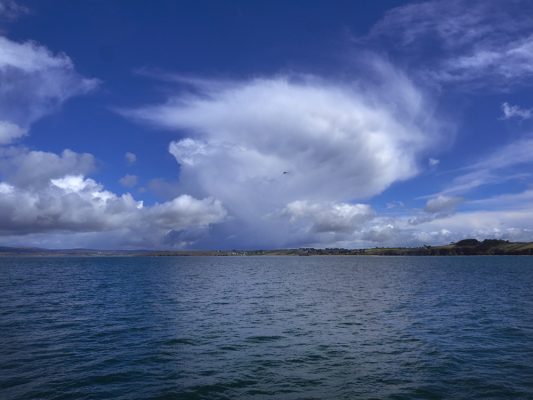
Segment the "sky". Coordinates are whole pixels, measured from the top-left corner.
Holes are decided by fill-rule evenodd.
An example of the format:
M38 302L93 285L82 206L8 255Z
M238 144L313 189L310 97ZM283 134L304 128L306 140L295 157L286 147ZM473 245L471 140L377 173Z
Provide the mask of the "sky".
M54 248L148 249L243 249L309 247L337 247L354 248L445 244L467 238L533 241L533 0L458 1L454 0L357 2L351 1L142 1L0 0L0 245Z

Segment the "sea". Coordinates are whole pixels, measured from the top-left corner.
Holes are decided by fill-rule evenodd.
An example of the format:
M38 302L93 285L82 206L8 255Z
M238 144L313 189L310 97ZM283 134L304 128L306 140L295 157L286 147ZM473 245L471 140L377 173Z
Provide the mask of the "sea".
M446 257L367 257L363 256L285 257L219 257L33 257L0 258L0 399L192 399L533 399L533 257L495 256Z

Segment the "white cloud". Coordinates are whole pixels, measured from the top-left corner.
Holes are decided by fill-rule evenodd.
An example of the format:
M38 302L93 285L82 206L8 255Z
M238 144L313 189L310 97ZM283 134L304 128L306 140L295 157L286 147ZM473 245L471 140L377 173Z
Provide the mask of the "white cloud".
M498 86L506 84L512 84L533 77L533 35L508 43L499 45L491 45L487 44L486 47L479 46L470 53L448 60L442 66L442 70L437 72L437 78L444 81L455 82L473 81L478 80L478 85L484 85L483 80L491 78L491 84Z
M46 184L30 184L20 187L8 182L0 182L0 233L3 243L63 247L89 246L111 248L133 247L138 248L190 246L199 240L205 240L207 231L223 222L235 223L229 231L238 234L241 228L248 234L253 233L238 221L229 219L221 202L210 198L199 200L187 195L180 195L169 201L148 207L128 194L118 195L106 190L94 180L79 176L66 175L49 179ZM533 225L530 190L523 193L504 195L462 204L466 207L472 202L478 207L495 207L498 211L463 211L452 213L462 199L442 196L428 201L424 212L429 217L423 220L419 211L404 209L403 214L391 216L376 214L369 205L333 202L293 201L276 213L267 216L263 222L254 225L256 235L250 242L256 246L260 237L266 234L275 236L269 242L279 239L280 246L361 247L386 246L415 246L425 244L441 244L469 237L484 238L500 238L512 240L528 240ZM415 226L412 222L413 218L419 218ZM219 236L213 243L221 244Z
M190 236L187 232L204 235L211 225L224 221L227 214L221 202L209 197L200 200L184 194L165 202L147 206L133 198L129 193L118 195L105 189L93 179L85 178L85 174L94 170L95 162L93 155L75 153L67 149L60 155L21 148L2 148L0 154L0 236L14 244L20 235L35 237L36 241L45 240L38 236L46 234L58 240L62 236L68 243L74 233L79 238L91 233L100 233L102 238L90 237L96 247L172 247L179 245L191 244L193 240L177 243L173 238ZM63 247L49 242L53 247Z
M379 213L365 214L355 223L350 226L354 229L339 230L325 234L314 232L312 228L313 218L328 214L333 209L314 205L307 207L295 207L294 215L299 215L299 209L308 210L307 219L295 219L293 223L297 227L290 233L305 245L336 247L373 247L420 246L424 244L440 245L472 237L477 239L494 238L519 241L529 241L533 232L533 210L532 205L533 191L527 190L523 192L501 195L473 201L460 198L442 196L429 200L423 210L402 208L401 213ZM455 210L459 204L463 205L461 211ZM473 206L476 210L468 210Z
M424 1L398 6L386 12L384 16L372 29L369 36L395 39L397 44L401 46L409 46L418 45L429 38L438 39L443 48L443 52L461 46L469 46L473 41L496 40L495 36L502 31L512 33L520 29L521 25L525 19L524 15L515 25L505 26L507 14L495 13L506 3L502 2L470 1L467 3L462 0L436 0L432 1ZM491 21L493 30L489 29Z
M429 158L428 161L428 165L431 167L437 166L440 162L440 160L433 158Z
M124 176L119 180L119 182L120 184L125 187L131 188L137 185L138 181L138 177L136 175L132 175L128 174Z
M411 225L419 225L436 219L440 219L448 216L454 213L456 208L460 204L464 201L463 197L442 195L437 195L427 201L423 210L416 210L416 212L409 217L408 222Z
M405 207L405 204L401 201L392 201L387 203L386 204L386 208L390 210L391 209L401 208Z
M125 155L126 162L131 165L135 163L136 163L137 159L137 155L131 152L126 152Z
M199 200L186 195L182 195L170 201L148 207L143 206L143 202L137 201L129 194L119 196L106 190L92 179L87 179L82 176L68 176L50 180L47 186L36 188L20 188L4 183L0 183L0 235L22 235L43 232L115 232L115 239L127 245L143 246L143 241L138 237L150 238L145 247L161 246L166 236L172 232L190 229L205 228L212 224L220 222L226 217L226 212L219 201L208 198Z
M514 180L520 180L530 176L529 172L516 172L516 168L520 166L522 167L533 163L533 137L527 136L514 141L486 155L477 162L463 168L464 173L454 178L451 182L440 194L449 195L463 194L481 186L497 184L507 181Z
M533 203L533 189L529 189L516 193L506 193L486 198L468 201L468 204L477 207L484 207L484 209L490 208L499 209L511 209L515 210L528 209Z
M431 80L448 83L458 83L459 88L483 87L491 89L504 87L531 78L533 74L533 21L530 17L533 10L530 2L519 0L515 2L495 1L434 0L407 4L395 8L387 12L382 20L374 26L367 40L374 41L386 40L394 46L395 51L402 53L409 58L420 51L427 55L423 63L428 66L422 72ZM437 49L428 53L427 49ZM414 61L420 62L415 56Z
M95 158L91 154L85 153L76 153L70 150L66 149L59 155L54 153L39 151L31 151L24 148L16 147L0 148L0 177L5 181L18 187L36 187L47 186L50 180L59 178L69 174L74 174L85 175L95 170L96 166Z
M406 239L403 237L404 232L393 223L385 220L383 224L378 221L357 233L356 237L363 242L362 247L366 247L363 243L368 243L382 245L395 245L400 243L404 243Z
M352 232L358 227L373 217L373 213L372 209L369 205L365 204L331 203L314 203L307 201L293 201L284 208L282 214L289 217L291 223L298 223L302 222L306 223L308 231L316 233L333 232Z
M182 195L170 201L159 203L151 207L146 208L146 221L150 221L151 224L163 229L176 231L194 227L204 227L224 220L227 214L220 201L209 198L199 200L187 195Z
M423 219L423 215L407 213L403 216L389 217L382 215L377 215L353 233L349 239L344 238L344 243L350 243L358 247L373 247L420 246L424 244L441 245L467 238L475 238L479 239L494 238L516 241L530 241L533 230L533 209L530 202L517 209L512 205L508 208L500 206L497 210L462 211L453 213L441 214L436 218L428 214L429 218ZM414 225L413 219L418 219Z
M26 130L13 123L6 121L0 121L0 145L8 144L17 139L27 134Z
M516 105L511 105L505 101L502 105L503 119L518 118L524 120L529 119L533 117L533 109L524 109Z
M361 84L338 84L314 78L283 78L258 79L206 89L205 84L199 90L206 90L197 96L177 95L164 104L146 107L126 113L131 116L166 128L186 131L189 137L171 142L169 149L180 165L180 184L184 192L200 196L210 195L221 200L235 218L250 230L265 230L262 240L267 244L274 234L267 229L264 217L294 201L343 203L370 197L381 192L395 182L407 179L417 174L420 157L441 139L431 111L430 101L403 75L384 64L375 64L381 72L381 85L371 87Z
M431 221L426 224L421 230L432 230L447 229L450 233L449 237L455 241L464 238L472 237L480 239L491 238L498 238L518 241L523 240L530 241L533 224L533 210L530 206L529 209L521 210L508 210L504 209L496 211L487 211L483 210L457 213L444 218Z
M454 210L456 206L463 202L463 198L456 196L446 196L440 195L428 200L424 209L427 213L436 213L449 212Z
M35 120L55 110L65 101L73 96L85 93L95 88L98 82L96 80L83 78L74 69L73 64L69 57L64 54L53 54L46 48L34 42L16 42L0 36L0 81L4 83L0 87L0 144L6 144L24 135Z

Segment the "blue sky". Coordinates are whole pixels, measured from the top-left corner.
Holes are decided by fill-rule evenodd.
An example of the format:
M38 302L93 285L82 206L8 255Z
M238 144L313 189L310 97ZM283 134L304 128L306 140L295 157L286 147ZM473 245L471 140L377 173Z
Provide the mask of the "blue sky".
M470 237L529 241L533 239L533 192L531 172L533 161L533 20L532 1L384 1L380 2L326 1L258 2L176 1L0 1L0 245L35 246L57 248L229 248L409 246L446 243Z

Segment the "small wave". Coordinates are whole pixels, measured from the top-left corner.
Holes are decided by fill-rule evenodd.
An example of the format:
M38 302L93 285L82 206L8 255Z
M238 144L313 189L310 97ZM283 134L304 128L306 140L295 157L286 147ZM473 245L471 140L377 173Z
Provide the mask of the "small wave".
M195 340L187 338L173 338L175 339L171 339L164 342L164 345L169 346L185 345L189 345L193 346L199 344Z
M275 336L277 335L269 336L263 336L259 335L261 336L252 336L247 338L246 340L247 342L256 343L271 342L280 340L285 338L282 336Z

